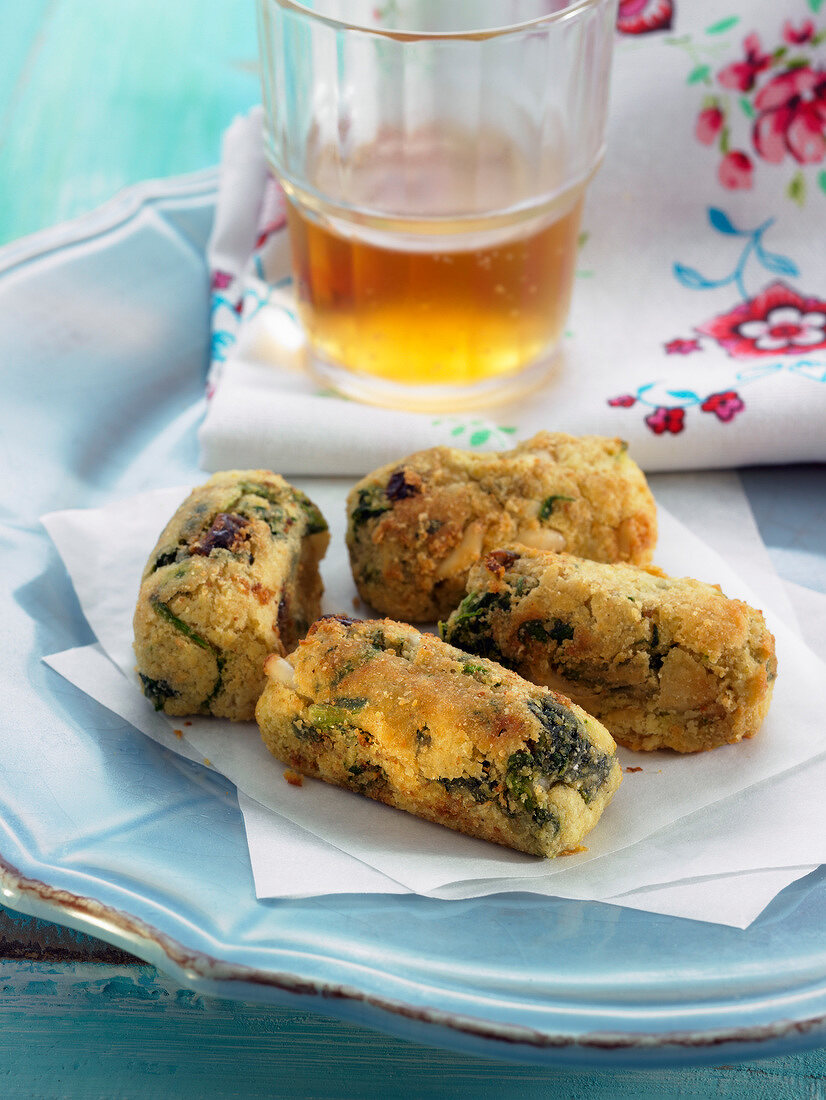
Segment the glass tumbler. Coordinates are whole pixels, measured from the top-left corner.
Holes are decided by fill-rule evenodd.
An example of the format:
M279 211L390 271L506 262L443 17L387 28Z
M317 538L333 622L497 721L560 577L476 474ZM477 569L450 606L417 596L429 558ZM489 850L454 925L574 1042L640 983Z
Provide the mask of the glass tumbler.
M616 0L257 0L268 161L286 192L293 272L299 315L308 338L311 368L326 385L357 399L409 409L470 408L515 397L540 383L553 364L570 304L584 192L603 151Z

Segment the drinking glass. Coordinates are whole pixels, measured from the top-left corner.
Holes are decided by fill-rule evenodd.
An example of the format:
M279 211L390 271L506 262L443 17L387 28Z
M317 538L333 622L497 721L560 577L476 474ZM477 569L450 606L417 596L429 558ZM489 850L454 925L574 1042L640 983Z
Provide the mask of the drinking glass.
M517 396L540 383L553 364L570 304L584 191L602 155L617 0L257 0L268 159L286 194L297 308L309 342L311 368L328 386L357 399L411 409L468 408Z

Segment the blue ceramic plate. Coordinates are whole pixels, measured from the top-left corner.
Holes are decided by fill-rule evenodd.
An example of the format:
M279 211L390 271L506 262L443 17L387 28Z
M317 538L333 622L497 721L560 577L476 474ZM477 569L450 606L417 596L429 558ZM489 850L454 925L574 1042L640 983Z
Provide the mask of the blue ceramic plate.
M0 882L7 905L99 935L151 962L193 988L225 997L288 1003L342 1016L413 1039L491 1056L539 1062L581 1062L592 1066L716 1062L769 1054L826 1041L826 876L822 870L786 889L748 931L656 916L612 906L515 894L456 903L398 896L342 896L263 902L255 899L240 813L226 782L171 755L63 681L40 661L43 655L92 640L61 563L37 521L49 509L88 506L149 487L198 479L195 427L199 418L208 339L208 282L203 253L214 207L215 176L210 173L130 191L90 217L0 252L0 312L3 333L2 482L4 692L0 736Z

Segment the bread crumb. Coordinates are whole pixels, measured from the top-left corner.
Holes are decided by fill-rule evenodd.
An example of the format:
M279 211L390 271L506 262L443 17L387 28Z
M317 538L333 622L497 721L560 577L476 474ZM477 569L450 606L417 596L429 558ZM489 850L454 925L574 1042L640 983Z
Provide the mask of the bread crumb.
M203 764L209 767L213 767L211 760L207 759L209 758L204 758L203 760Z
M189 720L185 720L184 725L187 726L191 726L192 724L193 723Z
M625 771L630 773L641 772L643 771L643 768L638 766L629 766L625 768Z
M580 846L582 845L568 849L564 850L558 853L559 857L577 854L588 851L589 850L587 846Z
M303 776L299 773L291 769L286 769L284 773L284 778L286 782L293 786L299 787L303 786Z
M178 729L173 729L173 731L174 735L178 738L182 738L183 734L182 730Z

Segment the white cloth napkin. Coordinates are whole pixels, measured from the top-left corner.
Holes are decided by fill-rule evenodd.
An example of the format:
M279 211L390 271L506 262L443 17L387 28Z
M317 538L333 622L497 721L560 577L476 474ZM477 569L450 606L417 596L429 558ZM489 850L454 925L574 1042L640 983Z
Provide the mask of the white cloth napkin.
M326 893L352 889L357 880L363 890L401 888L435 896L465 897L506 890L529 890L566 897L605 898L690 877L707 890L709 875L785 869L792 877L825 858L824 811L813 795L819 767L826 783L826 760L811 760L826 749L826 733L820 720L826 700L823 666L781 621L769 620L777 636L781 672L771 714L754 741L694 757L623 754L623 763L644 768L629 775L597 829L588 837L589 852L545 863L456 834L311 780L298 789L284 783L281 766L265 751L255 726L200 719L170 721L153 711L136 686L131 649L131 617L141 568L161 526L184 494L181 489L156 491L90 511L54 513L44 521L65 562L84 611L103 648L77 649L50 659L53 666L99 700L175 750L187 749L222 772L245 794L272 811L267 834L250 826L250 806L245 804L255 876L268 896L312 892L324 880ZM722 582L725 590L749 598L750 593L717 555L661 508L660 562L673 572L691 572ZM333 544L324 568L328 610L350 607L354 592L341 540L346 484L303 483L331 520ZM302 882L291 877L280 854L296 848L296 827L311 834L310 846L321 840L347 854L347 866L325 854L328 870ZM745 530L740 558L764 565L765 549ZM750 881L757 890L778 877L753 876ZM683 905L691 898L698 895L682 889ZM352 878L353 857L363 865ZM650 891L645 905L657 905ZM297 872L303 861L290 857ZM183 738L169 733L174 724ZM105 652L122 671L108 664Z
M826 459L826 264L823 259L826 206L826 10L814 1L738 0L722 16L716 0L631 0L621 4L606 159L588 193L573 305L559 370L543 390L523 403L472 415L422 415L382 411L332 397L303 372L304 342L292 306L283 196L267 172L262 150L260 109L234 123L225 137L217 215L209 256L213 274L213 353L209 409L200 434L204 468L265 465L293 474L358 474L421 447L448 443L471 448L501 449L541 428L624 436L644 469L656 470Z

